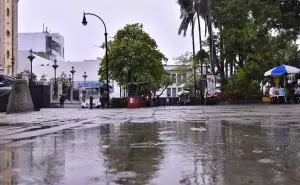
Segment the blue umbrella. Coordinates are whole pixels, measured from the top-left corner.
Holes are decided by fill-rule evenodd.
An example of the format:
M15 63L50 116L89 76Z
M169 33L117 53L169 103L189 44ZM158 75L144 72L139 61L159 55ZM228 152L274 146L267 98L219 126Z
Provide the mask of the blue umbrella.
M285 74L295 74L300 72L300 69L290 66L286 65L283 65L276 67L266 72L265 72L264 76L279 76Z

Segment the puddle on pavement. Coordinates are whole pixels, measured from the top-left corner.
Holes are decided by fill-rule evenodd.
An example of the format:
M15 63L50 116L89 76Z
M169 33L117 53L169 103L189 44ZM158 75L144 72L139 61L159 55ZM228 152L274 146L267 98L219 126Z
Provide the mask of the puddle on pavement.
M62 184L78 185L85 184L118 184L129 185L136 184L140 185L191 184L205 185L209 184L220 185L234 185L253 184L262 185L281 184L296 185L300 184L300 142L299 129L295 128L293 123L286 124L282 127L262 126L257 123L244 125L225 122L194 122L190 123L165 121L158 123L136 123L100 125L96 127L85 127L70 129L41 137L0 145L0 184L53 184L57 185Z

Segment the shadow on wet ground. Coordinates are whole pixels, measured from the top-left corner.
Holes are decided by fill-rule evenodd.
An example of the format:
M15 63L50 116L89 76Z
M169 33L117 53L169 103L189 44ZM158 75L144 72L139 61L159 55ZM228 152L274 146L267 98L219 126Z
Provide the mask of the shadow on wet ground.
M292 185L300 185L300 140L299 123L295 122L276 124L264 124L260 123L246 124L236 124L229 121L200 122L161 121L149 123L137 123L111 124L92 126L85 124L79 127L67 129L56 133L25 140L21 140L1 145L0 152L0 184L25 184L50 185L64 184L73 185L94 184L155 185L174 185L178 184L189 185L246 185L250 184L261 185L281 184Z

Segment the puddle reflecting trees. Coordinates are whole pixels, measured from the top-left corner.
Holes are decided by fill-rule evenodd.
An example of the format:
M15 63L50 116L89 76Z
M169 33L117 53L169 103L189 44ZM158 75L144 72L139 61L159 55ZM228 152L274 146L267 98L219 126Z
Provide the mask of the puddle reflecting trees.
M102 135L103 144L109 146L104 152L104 154L106 157L106 164L108 168L108 172L111 180L118 184L146 184L154 177L159 167L160 161L163 157L163 146L155 144L160 143L159 136L158 132L160 125L155 123L132 123L130 124L124 124L120 125L119 130L112 133L112 132L108 135Z

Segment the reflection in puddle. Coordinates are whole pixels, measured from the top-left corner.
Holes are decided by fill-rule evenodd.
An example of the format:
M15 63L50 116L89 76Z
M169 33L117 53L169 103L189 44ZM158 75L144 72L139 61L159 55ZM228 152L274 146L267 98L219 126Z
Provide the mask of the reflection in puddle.
M137 184L141 185L152 184L197 184L201 185L212 184L216 185L271 184L281 184L298 185L300 177L299 157L300 153L299 133L294 124L287 124L283 127L262 126L258 124L249 125L215 122L196 123L172 122L166 122L120 124L108 125L90 128L86 127L66 130L58 134L54 134L29 140L20 141L0 146L0 184L72 184L119 184L128 185Z

